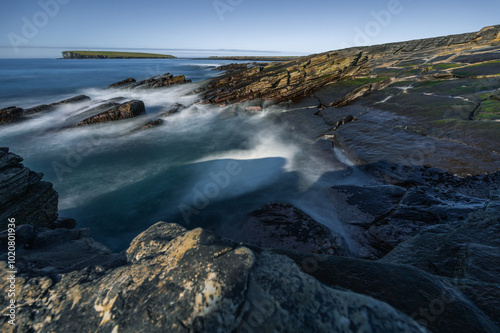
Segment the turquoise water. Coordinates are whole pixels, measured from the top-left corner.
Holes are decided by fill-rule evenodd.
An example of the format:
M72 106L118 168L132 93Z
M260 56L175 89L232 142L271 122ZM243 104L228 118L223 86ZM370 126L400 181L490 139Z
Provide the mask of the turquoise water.
M14 152L24 157L26 166L45 175L43 179L52 182L59 195L59 215L76 219L79 227L90 227L95 238L115 250L125 249L132 238L149 226L160 220L179 223L190 228L200 226L215 229L229 228L248 213L271 201L291 202L327 226L335 228L336 224L329 201L321 194L344 167L341 163L326 165L289 132L289 128L276 120L281 110L268 111L258 114L237 114L227 109L196 104L200 97L191 93L203 80L219 75L210 68L225 62L178 59L174 60L78 60L24 59L20 60L0 60L0 108L12 105L24 107L57 101L81 93L90 96L93 103L117 97L144 100L147 114L130 120L76 128L62 128L66 119L91 104L64 105L54 111L37 115L23 123L0 127L0 146L8 146ZM195 83L165 89L132 91L108 90L106 85L130 77L140 79L167 72L177 75L184 74ZM133 131L177 102L185 107L179 114L164 118L165 125L142 131Z

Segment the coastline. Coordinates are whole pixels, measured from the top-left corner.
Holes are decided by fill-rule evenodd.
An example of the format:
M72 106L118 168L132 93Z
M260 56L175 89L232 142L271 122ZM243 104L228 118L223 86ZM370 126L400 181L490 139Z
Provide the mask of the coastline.
M264 329L304 330L314 321L316 330L341 331L342 318L357 326L359 318L374 331L384 332L461 331L498 331L498 309L499 277L496 268L500 204L500 156L498 150L498 59L500 25L469 34L395 44L335 51L250 68L236 67L196 90L202 97L199 104L227 108L228 117L241 113L280 112L279 120L290 134L299 137L322 157L339 150L351 163L334 177L318 180L351 238L347 242L342 233L326 228L312 216L290 204L270 202L238 222L235 234L221 228L218 232L171 223L158 222L134 238L125 252L114 253L91 238L88 230L76 230L73 223L57 217L57 193L39 175L21 165L22 158L2 147L0 172L18 172L18 193L1 192L14 207L4 211L7 218L29 210L24 206L36 200L44 213L17 219L34 221L17 227L20 258L17 287L26 304L19 308L18 325L24 329L35 326L50 330L75 331L83 325L94 330L118 331L122 328L156 331L211 330ZM145 112L142 101L108 100L106 105L91 105L74 124L101 125L116 121L142 120ZM167 86L190 83L183 77L164 74L139 82L131 78L112 84L112 89L163 89ZM174 106L136 130L146 131L164 125L165 118L183 113L183 106ZM89 100L84 96L24 110L23 116L46 112L51 108ZM342 179L348 174L362 174L371 180L365 185L338 185L329 179ZM2 109L3 122L16 117L20 110ZM0 275L8 275L7 265L1 264ZM263 319L257 323L252 319L256 312ZM9 235L1 234L0 242L5 242ZM11 330L4 317L1 325ZM126 318L138 318L134 324ZM82 318L81 313L93 313Z

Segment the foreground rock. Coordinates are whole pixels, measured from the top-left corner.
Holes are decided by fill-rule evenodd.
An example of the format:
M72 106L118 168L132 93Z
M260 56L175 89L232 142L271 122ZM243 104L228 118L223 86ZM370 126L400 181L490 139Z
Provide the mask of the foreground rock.
M226 235L232 239L266 248L281 249L287 249L307 253L313 253L333 255L349 255L349 250L342 236L334 233L326 227L315 221L309 216L297 208L289 204L279 203L269 203L260 209L253 212L246 219L239 223L231 229L231 233Z
M250 249L201 229L189 231L177 225L159 222L134 239L127 253L127 262L121 266L112 268L93 266L60 275L58 282L46 276L30 278L21 272L16 280L18 296L24 303L17 309L16 326L9 325L7 315L0 318L2 331L47 331L70 332L82 331L103 332L189 332L275 331L348 332L366 331L377 332L421 332L426 331L408 317L385 303L353 292L337 290L323 285L304 272L289 258L266 251ZM7 271L4 263L0 263L1 288L7 288ZM4 305L6 300L5 292L0 297Z
M21 163L23 159L19 156L9 152L9 148L0 148L0 230L6 229L9 218L15 218L17 225L28 224L44 227L53 227L58 217L57 209L58 207L58 195L50 182L41 181L43 174L34 172L27 168Z
M0 124L8 124L27 119L26 116L37 113L51 111L55 109L58 106L66 104L80 103L85 102L90 100L90 97L83 95L80 95L64 100L46 105L46 104L36 106L31 108L25 109L13 106L2 109L0 109Z
M126 102L93 116L87 118L79 122L78 122L77 126L82 126L99 123L120 120L125 119L132 118L145 113L145 106L143 102L139 100L133 100Z

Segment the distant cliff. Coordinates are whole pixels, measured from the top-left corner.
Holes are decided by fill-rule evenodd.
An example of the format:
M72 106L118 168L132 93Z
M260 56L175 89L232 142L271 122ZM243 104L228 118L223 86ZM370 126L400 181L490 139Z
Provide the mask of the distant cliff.
M167 59L176 58L175 56L169 55L149 53L123 52L101 51L63 51L62 54L64 59L139 59L162 58Z

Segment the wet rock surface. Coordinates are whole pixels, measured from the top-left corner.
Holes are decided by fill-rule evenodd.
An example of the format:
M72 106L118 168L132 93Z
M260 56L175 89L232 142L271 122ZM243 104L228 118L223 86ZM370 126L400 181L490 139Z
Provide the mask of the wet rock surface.
M349 250L342 236L334 233L326 227L315 221L309 216L299 209L290 204L280 203L269 203L260 209L251 213L248 218L237 224L226 236L234 240L255 245L266 248L273 248L288 249L306 253L314 253L334 255L349 255Z
M78 122L77 126L82 126L99 123L120 120L125 119L132 118L145 113L145 106L143 102L139 100L133 100L126 102L93 116L87 118L79 122Z
M14 106L0 109L0 125L5 124L9 124L20 121L28 119L29 115L38 113L43 112L53 111L56 107L67 104L81 103L85 102L90 101L90 97L83 95L79 95L74 97L57 102L49 104L45 104L25 109Z

